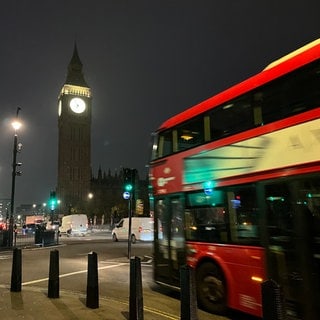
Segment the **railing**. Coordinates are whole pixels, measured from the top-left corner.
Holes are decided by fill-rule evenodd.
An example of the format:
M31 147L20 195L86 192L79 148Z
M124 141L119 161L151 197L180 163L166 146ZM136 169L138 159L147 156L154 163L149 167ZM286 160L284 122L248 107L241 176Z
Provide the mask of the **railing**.
M36 230L33 232L21 232L23 233L14 232L13 239L13 247L23 248L27 247L40 246L48 246L55 245L59 243L59 236L58 231L46 230ZM9 230L2 230L0 233L0 249L4 249L9 248Z

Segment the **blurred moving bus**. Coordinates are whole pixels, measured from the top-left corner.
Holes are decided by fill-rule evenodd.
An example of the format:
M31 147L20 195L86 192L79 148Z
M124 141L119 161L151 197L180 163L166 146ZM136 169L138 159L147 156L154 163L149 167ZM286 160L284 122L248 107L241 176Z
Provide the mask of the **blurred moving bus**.
M295 319L315 319L320 312L320 284L319 280L320 260L320 82L320 39L273 63L258 74L172 117L162 124L154 135L150 175L155 226L154 247L154 278L157 283L179 289L179 267L186 263L195 269L198 304L203 308L213 313L224 313L228 307L262 317L262 302L261 283L268 279L273 279L281 286L284 295L286 312ZM159 234L158 220L161 224L161 238Z

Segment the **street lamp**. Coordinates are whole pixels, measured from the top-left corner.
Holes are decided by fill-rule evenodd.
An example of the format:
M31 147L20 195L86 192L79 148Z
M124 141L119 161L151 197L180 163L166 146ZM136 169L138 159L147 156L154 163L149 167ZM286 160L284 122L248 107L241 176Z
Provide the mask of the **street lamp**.
M57 200L58 210L58 219L61 212L61 200L59 199Z
M17 152L21 152L22 144L18 143L18 137L17 133L20 128L22 124L18 120L18 115L21 108L18 107L17 110L16 115L16 119L12 122L12 126L15 131L14 136L13 151L12 172L12 179L11 200L10 210L9 223L9 236L8 243L9 247L13 247L14 216L13 218L14 207L15 185L15 179L16 175L21 175L21 171L17 172L17 166L21 166L22 163L17 163Z
M93 221L92 223L92 218L91 201L92 200L94 196L92 192L89 192L87 196L88 200L86 204L86 207L87 213L90 218L89 217L90 221L90 226L93 223L94 225L96 221L96 216L93 217Z

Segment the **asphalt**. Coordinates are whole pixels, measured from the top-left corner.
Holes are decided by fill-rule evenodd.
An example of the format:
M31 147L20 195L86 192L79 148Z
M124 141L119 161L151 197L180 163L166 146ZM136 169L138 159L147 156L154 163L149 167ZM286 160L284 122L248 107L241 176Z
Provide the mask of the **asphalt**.
M98 306L94 308L87 307L87 298L84 294L60 290L58 298L48 298L48 291L41 288L26 286L23 285L20 292L11 292L10 287L0 286L0 319L24 319L29 320L33 319L50 320L62 319L73 320L79 319L93 320L97 319L102 320L129 320L129 301L116 300L106 297L98 297ZM169 314L164 313L159 310L145 307L143 311L139 315L143 314L144 319L157 320L171 319L176 320L180 319L179 317Z
M115 320L129 320L129 301L99 296L97 299L94 299L94 303L99 305L95 308L87 307L87 297L85 293L61 290L59 290L59 298L48 298L48 289L38 287L34 287L29 285L25 286L22 284L20 292L12 292L10 286L6 285L0 285L0 319L8 320L12 319L39 320ZM178 316L166 313L160 310L161 306L159 304L158 309L144 306L143 315L143 320L180 320ZM89 305L92 305L92 301L89 300ZM140 311L139 316L142 316Z

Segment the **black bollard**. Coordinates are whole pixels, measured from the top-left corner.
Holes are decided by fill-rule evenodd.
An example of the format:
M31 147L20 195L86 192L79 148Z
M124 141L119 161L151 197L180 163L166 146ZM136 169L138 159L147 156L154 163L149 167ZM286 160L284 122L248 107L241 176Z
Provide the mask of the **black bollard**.
M274 280L270 279L265 281L261 284L262 294L262 298L263 320L285 320L285 314L283 296L281 292L281 288Z
M129 320L144 320L143 307L143 295L142 288L141 265L141 259L138 257L131 257L130 260L130 287L129 310Z
M98 267L97 254L94 252L92 252L88 254L88 262L87 283L87 289L86 306L93 309L95 308L99 308L99 296L98 275Z
M22 264L21 249L15 248L14 247L13 254L12 266L11 283L11 292L21 292L22 274Z
M52 250L50 253L50 262L49 271L48 292L48 297L51 298L59 298L59 251L57 250Z
M185 265L180 268L180 286L181 290L180 297L181 302L180 303L180 319L187 320L198 320L197 309L197 301L196 290L194 270L190 266Z

